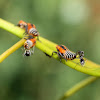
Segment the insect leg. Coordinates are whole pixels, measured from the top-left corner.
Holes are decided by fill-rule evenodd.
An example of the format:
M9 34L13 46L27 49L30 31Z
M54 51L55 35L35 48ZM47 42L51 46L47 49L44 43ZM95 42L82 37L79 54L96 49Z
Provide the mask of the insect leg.
M53 56L54 53L58 54L58 52L54 51L53 51L51 56Z
M32 48L31 53L34 54L34 50L35 46L33 47Z

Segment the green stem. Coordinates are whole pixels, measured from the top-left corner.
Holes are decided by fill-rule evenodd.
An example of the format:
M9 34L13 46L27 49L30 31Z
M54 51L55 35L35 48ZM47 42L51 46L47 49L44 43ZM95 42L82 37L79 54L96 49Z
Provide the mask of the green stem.
M60 99L60 100L64 100L68 98L74 94L82 88L93 82L98 79L99 79L99 78L91 76L89 77L84 80L83 80L79 83L74 86L66 92L65 93Z
M22 39L19 41L10 48L4 52L4 53L0 55L0 63L5 59L11 54L23 45L26 40L24 39Z
M86 62L84 66L84 67L79 64L80 60L79 62L79 59L71 60L72 61L68 60L67 62L63 59L62 58L62 63L74 69L87 74L95 76L100 76L100 65L94 63L88 60L86 60ZM44 38L39 36L39 39L40 41L37 40L36 47L43 51L44 52L51 56L51 55L53 51L56 51L56 45L58 45ZM21 29L18 27L2 19L0 19L0 27L19 37L22 38L23 38L24 35L23 34L25 31L22 29ZM58 60L59 60L57 54L54 54L53 57L54 58Z

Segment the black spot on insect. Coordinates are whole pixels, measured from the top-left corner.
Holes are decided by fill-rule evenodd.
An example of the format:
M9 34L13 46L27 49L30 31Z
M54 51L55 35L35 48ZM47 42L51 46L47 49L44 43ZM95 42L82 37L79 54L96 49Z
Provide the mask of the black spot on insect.
M65 50L67 49L62 45L60 47L64 49Z

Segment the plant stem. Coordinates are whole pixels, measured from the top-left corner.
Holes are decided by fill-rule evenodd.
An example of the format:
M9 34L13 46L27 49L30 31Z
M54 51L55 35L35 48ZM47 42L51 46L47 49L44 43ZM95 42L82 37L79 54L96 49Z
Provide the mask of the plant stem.
M83 80L74 86L66 92L65 93L60 99L60 100L64 100L68 98L74 94L82 88L93 82L98 79L100 78L91 76Z
M84 66L81 66L79 62L80 62L79 59L71 60L67 60L67 62L63 59L62 58L62 63L74 69L87 74L95 76L99 76L100 78L100 65L99 65L88 60L84 61L86 62ZM36 47L43 51L44 52L51 56L53 51L56 51L56 45L58 45L44 38L39 36L39 39L40 41L37 40ZM23 34L25 31L22 29L6 21L2 19L0 19L0 27L19 37L22 38L23 38L24 35ZM58 60L59 60L57 53L56 55L55 53L52 57Z
M0 18L0 28L1 28L10 32L10 33L15 35L21 38L24 36L23 33L26 32L22 29L13 24L6 21Z
M26 40L25 39L21 39L20 41L15 44L10 48L4 52L4 53L0 55L0 63L5 59L11 54L23 45Z

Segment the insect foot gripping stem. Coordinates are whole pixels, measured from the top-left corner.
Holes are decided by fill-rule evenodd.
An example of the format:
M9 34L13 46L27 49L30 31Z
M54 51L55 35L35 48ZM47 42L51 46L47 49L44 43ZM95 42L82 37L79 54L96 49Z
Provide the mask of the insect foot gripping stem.
M50 58L53 57L44 52L44 54Z

